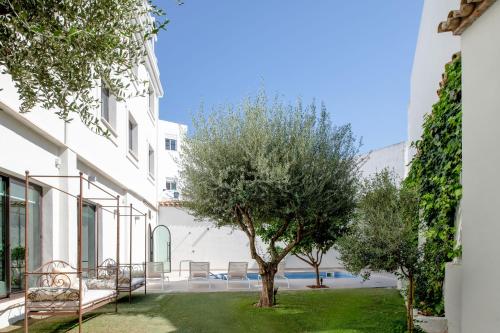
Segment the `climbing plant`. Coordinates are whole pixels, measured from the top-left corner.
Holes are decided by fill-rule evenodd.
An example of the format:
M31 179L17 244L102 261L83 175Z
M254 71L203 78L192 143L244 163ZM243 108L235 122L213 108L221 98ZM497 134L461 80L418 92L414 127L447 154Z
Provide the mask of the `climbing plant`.
M439 101L432 107L432 112L425 117L421 139L413 143L416 153L411 165L407 181L417 186L419 194L421 217L421 228L425 241L423 249L423 256L422 269L417 278L415 295L417 308L425 314L444 315L443 285L445 274L445 264L460 255L460 247L456 245L455 236L456 231L455 224L456 213L462 196L461 174L462 170L462 117L461 94L461 59L458 55L446 66L439 92Z

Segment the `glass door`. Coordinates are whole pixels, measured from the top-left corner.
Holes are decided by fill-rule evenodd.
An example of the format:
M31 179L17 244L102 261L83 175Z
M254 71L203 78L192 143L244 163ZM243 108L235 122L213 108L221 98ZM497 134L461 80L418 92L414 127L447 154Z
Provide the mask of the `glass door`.
M152 262L162 262L165 272L171 272L171 235L169 230L166 226L162 225L158 225L153 231L150 245L152 249Z
M10 271L10 283L12 292L23 290L24 286L24 282L23 278L25 261L24 259L25 253L25 215L26 211L25 206L25 187L24 182L10 178L9 197L9 229ZM30 252L29 269L33 270L37 268L41 265L41 204L42 190L37 186L31 184L28 192L29 216L29 246Z
M82 235L82 269L94 269L96 266L96 206L88 203L84 203L83 208Z
M0 176L0 297L4 297L8 295L7 280L7 247L5 233L6 235L6 229L8 213L8 195L7 188L8 182L6 178Z

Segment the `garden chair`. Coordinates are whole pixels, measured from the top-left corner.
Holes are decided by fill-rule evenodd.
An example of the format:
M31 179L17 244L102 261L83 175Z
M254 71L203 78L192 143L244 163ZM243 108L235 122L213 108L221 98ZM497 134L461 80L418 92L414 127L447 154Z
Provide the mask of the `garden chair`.
M146 263L147 271L147 280L158 279L161 281L161 289L164 290L164 286L165 280L166 278L169 283L169 277L165 275L164 265L163 262L148 262Z
M285 274L285 269L286 263L283 259L278 265L277 271L275 275L275 281L278 280L282 280L286 281L288 290L290 287L289 277L288 279Z
M248 287L250 290L250 280L247 275L248 267L248 263L246 262L229 262L228 269L228 271L226 279L227 284L227 288L229 288L229 284L231 280L243 281L247 281L248 283Z
M209 289L211 289L210 272L210 266L209 262L195 262L191 261L190 263L189 261L189 276L187 280L188 289L191 281L207 281L209 286Z

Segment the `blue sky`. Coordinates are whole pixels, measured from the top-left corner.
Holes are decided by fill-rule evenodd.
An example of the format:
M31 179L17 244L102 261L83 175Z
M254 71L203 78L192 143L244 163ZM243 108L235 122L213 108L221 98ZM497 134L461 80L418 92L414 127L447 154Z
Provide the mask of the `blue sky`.
M184 0L183 6L178 6L175 0L162 0L161 3L171 21L166 31L161 32L156 48L165 95L160 102L160 118L190 125L193 112L198 111L202 102L206 108L230 103L235 105L246 96L253 95L263 86L269 95L280 94L285 101L294 102L299 96L306 104L314 99L325 102L334 122L338 124L351 123L356 136L363 138L362 152L405 140L407 131L406 123L411 69L422 7L422 0L392 0L388 1L358 0L345 1L335 0Z

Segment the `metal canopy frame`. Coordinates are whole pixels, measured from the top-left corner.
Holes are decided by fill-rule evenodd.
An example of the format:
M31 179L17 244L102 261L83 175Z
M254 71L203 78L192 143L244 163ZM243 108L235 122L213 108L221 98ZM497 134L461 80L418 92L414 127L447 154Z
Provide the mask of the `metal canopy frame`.
M78 308L69 310L53 306L48 310L44 309L42 314L59 315L78 315L78 322L79 332L81 332L82 317L83 313L89 312L110 302L114 299L115 303L115 312L117 311L118 287L118 266L116 270L116 292L115 296L96 302L89 307L82 308L82 285L83 281L82 256L82 233L83 211L83 204L84 200L105 200L116 201L116 205L113 206L116 210L117 235L119 236L120 215L119 211L120 207L120 196L112 194L107 190L84 177L81 171L78 176L44 175L30 175L29 171L25 171L25 252L24 283L25 312L24 315L24 332L28 333L29 329L29 316L31 312L36 313L36 307L31 306L28 301L29 281L30 276L45 277L43 276L51 275L37 270L55 263L59 264L64 262L51 260L33 271L29 271L29 188L30 180L35 180L41 183L45 186L58 191L76 199L78 205L77 214L77 267L75 273L63 273L67 278L67 274L76 274L79 280ZM79 193L76 195L52 185L39 181L48 178L71 179L79 180ZM104 198L84 198L83 182L85 182L94 187L104 194ZM118 236L116 251L117 263L119 263L119 238ZM66 301L55 301L64 303ZM52 281L50 283L54 284L56 282ZM33 312L29 308L34 308Z
M118 213L119 217L129 217L130 224L129 233L129 263L127 264L120 265L119 260L117 260L117 268L119 271L119 267L128 267L130 275L128 288L120 287L118 279L117 280L117 291L123 291L128 292L129 302L131 304L131 292L143 286L144 286L144 294L148 293L147 292L147 274L146 270L147 260L147 213L144 213L133 206L133 204L126 206L102 206L100 207L109 208L114 207L128 209L130 213L126 214L119 214L119 210ZM141 264L132 264L132 249L133 241L132 243L133 235L132 231L133 225L133 217L144 217L144 258L143 269L144 283L132 284L133 267ZM120 231L117 227L117 253L119 253L120 240Z

